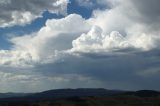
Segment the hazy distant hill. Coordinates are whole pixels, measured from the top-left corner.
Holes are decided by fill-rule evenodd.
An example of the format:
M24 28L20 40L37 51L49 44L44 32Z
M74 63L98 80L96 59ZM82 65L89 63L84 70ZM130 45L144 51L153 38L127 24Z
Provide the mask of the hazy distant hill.
M6 101L4 100L9 101L7 100L13 101L20 100L24 101L22 100L32 101L47 100L55 100L61 98L65 98L79 96L106 96L118 94L124 93L124 91L114 90L109 90L98 88L100 89L96 88L98 89L88 88L81 88L77 89L63 89L51 90L38 93L32 94L27 96L21 97L23 96L17 97L19 96L8 98L0 99L0 101Z
M33 93L0 93L0 98L4 98L17 97L21 97L31 95Z
M160 95L160 92L159 91L147 90L138 90L140 91L131 92L127 92L123 94L126 95L130 95L142 97L155 97Z
M29 95L24 97L17 97L2 99L0 99L0 106L160 106L160 92L156 91L148 90L144 90L133 92L127 92L114 90L98 89L61 89L57 90L51 90L38 93Z

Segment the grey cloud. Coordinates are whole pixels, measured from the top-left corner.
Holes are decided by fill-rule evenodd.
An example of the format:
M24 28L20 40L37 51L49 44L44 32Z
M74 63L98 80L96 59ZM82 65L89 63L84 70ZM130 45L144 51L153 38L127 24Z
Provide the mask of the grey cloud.
M130 0L133 4L135 6L135 10L136 8L141 14L142 15L146 16L146 18L149 18L154 21L154 19L159 17L160 15L159 10L160 12L160 6L159 8L160 1L158 0L151 0L153 1L149 0Z
M130 90L149 89L153 89L158 90L160 87L156 82L156 81L160 80L159 76L160 72L159 73L160 68L159 64L160 64L159 58L160 58L159 54L160 52L159 50L151 50L153 51L135 53L129 54L108 56L108 54L104 55L96 54L85 54L77 56L78 55L69 54L63 53L65 54L58 54L61 58L54 62L42 64L38 64L33 67L29 68L17 67L9 67L1 66L2 74L1 73L1 79L5 79L3 83L1 81L2 86L0 88L2 90L5 84L6 90L10 91L11 90L8 84L12 83L13 88L12 90L16 91L21 90L26 92L33 91L40 91L48 89L59 88L63 88L94 87L102 87L110 89L125 89ZM4 73L10 73L8 76L2 77ZM29 86L29 88L25 87Z
M18 0L6 0L8 1L4 1L0 2L0 21L1 25L0 27L3 27L17 25L23 25L29 23L33 20L38 17L40 17L43 12L48 10L49 12L53 13L57 13L66 14L67 9L68 0L36 0L24 0L26 1Z
M129 2L138 13L138 14L133 11L134 12L129 14L136 15L134 14L139 15L134 17L136 20L138 22L145 25L146 26L146 30L148 30L148 32L152 32L153 34L153 31L159 31L160 22L159 24L160 19L160 15L159 10L160 12L160 6L159 8L160 1L158 0L129 0Z
M148 72L152 72L154 67L158 70L160 70L159 64L160 64L159 58L155 55L160 52L158 51L153 51L155 50L148 52L134 53L132 54L107 57L107 55L100 58L96 56L89 56L89 54L78 57L76 56L71 55L67 55L63 56L62 61L61 59L55 63L45 64L36 66L34 71L46 76L63 75L71 74L70 75L74 74L83 76L89 78L87 77L91 78L91 81L98 81L102 83L101 87L103 87L113 89L128 89L132 90L143 89L154 89L159 90L160 86L152 82L159 80L159 76L158 78L159 72L157 71L153 71L157 74L153 74L149 77L145 77L146 73ZM76 83L72 83L73 87ZM153 54L155 54L154 58L153 59ZM81 88L81 84L80 86L76 85Z

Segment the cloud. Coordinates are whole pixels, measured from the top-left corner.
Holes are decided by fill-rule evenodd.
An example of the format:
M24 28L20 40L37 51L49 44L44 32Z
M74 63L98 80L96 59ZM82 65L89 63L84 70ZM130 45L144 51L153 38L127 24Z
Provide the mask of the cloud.
M30 35L26 35L17 37L16 36L10 39L10 41L13 45L11 50L1 50L0 53L0 64L16 66L19 65L25 66L26 65L31 65L31 66L38 63L57 60L57 54L62 51L68 50L68 49L72 48L72 41L78 37L79 36L74 36L88 31L90 27L90 23L88 22L83 18L80 15L72 14L62 19L52 19L47 21L45 26L43 27L37 32ZM82 28L78 28L81 26L83 26ZM73 22L74 20L74 24Z
M1 16L0 22L1 26L0 27L7 27L17 25L24 25L30 23L35 19L41 16L44 11L48 11L52 13L62 14L66 15L67 13L67 8L68 0L44 0L46 1L40 0L29 0L25 1L17 0L1 0L0 5L0 18Z
M145 71L147 74L148 70L152 71L154 67L160 68L159 65L160 62L158 58L159 51L156 52L154 51L150 52L146 52L134 53L122 55L113 55L103 54L97 53L97 54L92 52L81 55L67 55L63 56L63 61L59 59L56 63L42 64L35 67L35 71L45 76L63 75L70 74L77 74L81 76L88 77L92 80L89 82L93 82L96 81L98 82L92 85L88 85L87 87L91 87L94 85L98 87L102 87L110 89L115 89L113 88L120 89L128 89L132 90L145 89L159 89L160 87L160 86L152 82L159 80L159 77L156 77L159 75L159 71L156 71L156 74L149 75L151 76L149 77L145 77ZM71 85L75 85L79 87L84 87L73 82ZM63 85L61 85L62 87L63 89Z
M25 68L19 67L13 68L13 67L9 69L9 67L5 67L1 66L0 77L0 84L1 84L0 88L1 92L7 92L11 91L18 92L38 92L50 89L67 88L77 88L77 86L89 87L98 87L95 85L99 84L100 86L100 82L92 79L91 77L84 76L76 74L58 74L46 75L41 74L42 70L38 69L39 71L34 71L33 72L34 68ZM76 83L75 85L71 85L74 83ZM35 69L37 70L37 68Z
M103 52L112 52L120 50L132 48L134 50L138 49L143 51L144 50L149 50L155 47L154 40L155 39L149 36L149 38L147 35L143 34L136 38L137 37L133 38L133 37L131 38L122 36L119 32L115 31L113 31L109 34L111 35L104 35L102 29L100 27L94 26L87 34L83 34L78 38L72 42L73 47L71 51L74 52L82 52L86 53L95 52L95 53L98 52L98 53Z
M5 50L1 50L0 53L0 60L1 58L0 63L1 65L5 65L8 66L6 65L20 66L20 67L28 65L28 66L32 64L29 63L32 63L32 57L28 52L22 51L13 51Z
M136 1L128 1L124 2L123 0L112 0L114 1L107 0L103 0L98 2L104 3L102 2L110 3L111 7L111 9L101 10L95 10L93 13L92 22L93 28L87 33L82 34L82 35L72 42L73 46L72 50L70 51L81 52L113 52L114 51L126 49L136 51L145 51L154 49L158 49L160 44L158 43L160 39L159 34L159 30L158 28L159 24L157 19L159 15L158 13L155 17L157 21L151 21L154 19L151 14L152 14L157 11L158 11L159 7L157 6L156 5L156 0L152 4L156 6L151 6L151 7L150 11L143 11L148 9L147 5L151 4L149 3L151 2L147 1L146 6L143 0L138 4L140 2ZM130 11L125 11L128 10ZM98 27L93 27L96 26Z
M5 76L6 73L10 73L9 76L15 80L13 80L14 90L18 89L19 90L26 87L31 83L30 90L39 90L56 88L75 87L103 87L113 89L160 89L160 86L156 83L152 83L160 80L158 76L160 67L159 54L160 39L159 34L160 32L158 27L160 23L158 18L159 14L157 11L159 7L155 5L160 1L152 0L154 6L151 6L151 10L149 12L147 7L151 2L140 1L136 0L134 1L128 0L129 1L119 0L102 0L98 3L109 3L110 7L104 10L94 10L93 15L89 19L85 19L81 16L77 14L72 14L60 19L49 19L44 26L37 32L27 35L12 37L9 41L13 44L11 50L0 50L0 62L1 70L4 70L0 76ZM15 78L22 79L22 84ZM8 84L10 80L4 82ZM9 89L9 85L4 85L8 87ZM8 79L9 77L5 78L3 79ZM15 85L18 84L18 87Z

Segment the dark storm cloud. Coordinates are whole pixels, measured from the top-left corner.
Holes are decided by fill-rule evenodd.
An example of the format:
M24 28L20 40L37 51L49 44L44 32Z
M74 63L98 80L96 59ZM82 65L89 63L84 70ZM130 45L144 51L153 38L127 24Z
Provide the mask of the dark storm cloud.
M135 9L139 12L139 16L137 17L137 21L140 23L142 23L146 25L146 28L148 28L147 30L151 31L149 32L155 31L159 31L160 23L159 24L160 18L160 5L159 7L160 1L158 0L130 0L131 4L134 6L134 10ZM131 14L135 14L133 13L135 12L131 13Z
M125 55L106 57L108 56L103 56L103 58L97 58L97 56L89 56L89 54L78 57L76 56L67 55L63 57L63 60L58 61L55 63L39 65L34 69L39 73L42 73L42 75L49 76L74 74L83 76L88 77L101 82L105 85L102 86L107 88L126 89L131 89L135 90L136 89L145 89L143 88L150 89L159 89L160 87L160 86L153 82L157 80L160 80L160 78L157 77L160 73L159 71L153 71L154 68L160 70L159 51L149 51L151 52L146 52L136 53ZM152 73L152 70L154 74L150 74L147 78L148 74L146 73Z
M130 0L133 4L135 6L135 10L136 9L140 12L142 16L144 16L149 19L153 21L156 21L153 19L155 19L159 18L160 14L159 12L160 10L160 5L159 7L160 1L158 0Z

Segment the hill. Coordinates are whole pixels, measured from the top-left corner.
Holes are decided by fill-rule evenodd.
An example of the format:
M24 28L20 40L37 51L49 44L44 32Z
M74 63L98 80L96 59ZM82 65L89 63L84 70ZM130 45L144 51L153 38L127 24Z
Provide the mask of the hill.
M10 92L8 93L0 93L0 99L3 98L18 97L22 97L27 96L33 94L31 93L14 93Z
M57 90L51 90L33 94L26 96L22 97L18 97L6 98L0 99L0 106L160 106L160 92L156 91L148 90L143 90L132 92L127 92L114 90L98 89L61 89Z
M55 100L59 99L72 97L79 96L79 97L84 96L106 96L118 94L124 93L124 91L114 90L108 90L100 88L95 89L93 88L80 88L78 89L62 89L50 90L38 93L31 94L26 96L15 97L5 98L1 98L0 101L34 101L49 100Z

